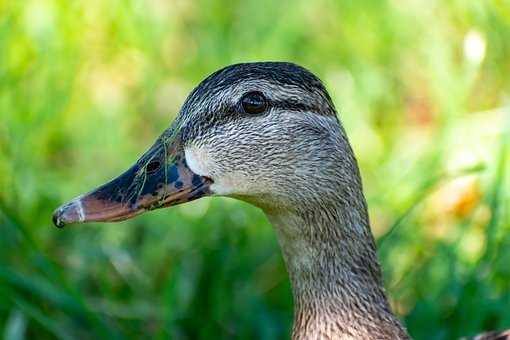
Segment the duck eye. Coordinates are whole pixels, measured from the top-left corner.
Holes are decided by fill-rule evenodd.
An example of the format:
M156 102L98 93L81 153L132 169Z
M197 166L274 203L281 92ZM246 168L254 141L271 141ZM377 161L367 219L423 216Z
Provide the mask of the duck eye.
M244 111L249 114L256 114L264 112L267 108L267 101L265 97L261 92L256 91L254 92L250 92L244 95L241 100L241 104Z
M161 164L162 163L158 160L154 160L152 161L151 161L147 164L146 169L147 173L152 173L156 171L160 168Z

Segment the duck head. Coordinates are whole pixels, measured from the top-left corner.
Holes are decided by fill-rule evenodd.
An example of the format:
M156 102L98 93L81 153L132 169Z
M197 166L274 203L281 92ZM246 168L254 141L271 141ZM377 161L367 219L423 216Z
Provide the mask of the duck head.
M358 178L353 156L329 95L318 78L304 68L290 63L267 62L238 64L219 70L200 83L190 94L173 124L160 136L152 147L130 168L117 178L86 194L80 196L58 208L53 215L54 224L60 227L70 223L97 221L117 221L130 218L146 211L174 205L209 195L229 196L247 201L268 211L308 207L312 210L318 204L323 205L341 199L351 186L349 182Z

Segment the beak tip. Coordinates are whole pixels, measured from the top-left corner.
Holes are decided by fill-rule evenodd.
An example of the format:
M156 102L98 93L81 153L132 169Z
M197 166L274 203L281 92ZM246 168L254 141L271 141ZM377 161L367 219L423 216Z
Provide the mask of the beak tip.
M63 228L66 224L69 224L75 222L71 217L72 213L70 210L72 206L66 205L65 205L56 209L53 214L52 219L54 225L59 228Z
M65 224L60 217L60 208L53 213L52 220L54 225L59 228L63 228Z
M61 206L54 211L52 218L54 225L59 228L63 228L67 224L79 222L83 221L82 215L84 211L80 210L81 206L78 198L74 200Z

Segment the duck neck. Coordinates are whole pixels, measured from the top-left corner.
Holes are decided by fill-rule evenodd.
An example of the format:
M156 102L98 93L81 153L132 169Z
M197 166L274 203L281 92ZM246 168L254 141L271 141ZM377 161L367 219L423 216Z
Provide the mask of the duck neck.
M355 201L361 205L357 207L343 205L316 208L312 210L300 209L268 214L269 218L275 227L290 277L295 305L294 314L293 339L325 338L332 339L408 339L407 334L399 321L392 313L383 288L380 268L377 258L374 239L370 231L364 198Z

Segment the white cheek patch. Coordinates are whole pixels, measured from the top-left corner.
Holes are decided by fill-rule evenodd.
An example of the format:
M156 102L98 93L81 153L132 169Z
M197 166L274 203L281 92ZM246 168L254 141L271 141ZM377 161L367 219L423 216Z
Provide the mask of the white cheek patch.
M186 162L189 168L195 173L202 176L212 177L212 161L209 156L209 153L204 149L196 147L189 147L184 150Z
M216 163L206 148L193 147L192 146L184 149L186 162L191 171L199 175L208 177L212 179L214 183L210 187L212 192L217 195L223 195L227 196L233 194L237 194L245 191L246 182L241 177L230 173L223 173L223 171Z

